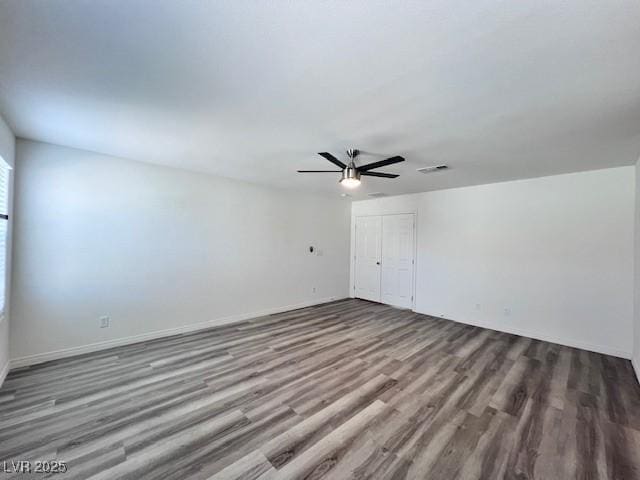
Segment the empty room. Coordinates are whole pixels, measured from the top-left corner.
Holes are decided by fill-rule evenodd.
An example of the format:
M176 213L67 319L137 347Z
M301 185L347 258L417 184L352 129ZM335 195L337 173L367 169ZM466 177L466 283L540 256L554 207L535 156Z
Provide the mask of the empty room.
M496 480L640 479L640 2L636 0L299 0L0 0L0 479L182 480L379 479Z

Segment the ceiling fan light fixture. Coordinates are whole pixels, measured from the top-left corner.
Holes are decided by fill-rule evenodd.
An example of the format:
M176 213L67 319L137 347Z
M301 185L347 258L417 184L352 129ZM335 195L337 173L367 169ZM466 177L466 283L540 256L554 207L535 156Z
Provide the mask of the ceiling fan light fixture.
M340 182L344 187L352 189L358 187L361 183L362 182L358 179L352 178L347 178L340 181Z
M342 175L340 182L344 187L352 189L357 187L361 184L360 178L360 174L354 166L351 165L343 170Z
M364 176L384 178L398 178L398 174L379 172L371 170L406 161L402 156L394 156L386 159L363 165L356 166L355 161L360 152L355 149L348 149L347 154L350 160L347 165L328 152L319 152L318 154L341 170L298 170L298 173L341 173L340 183L346 188L353 189L359 186L361 182L361 175Z

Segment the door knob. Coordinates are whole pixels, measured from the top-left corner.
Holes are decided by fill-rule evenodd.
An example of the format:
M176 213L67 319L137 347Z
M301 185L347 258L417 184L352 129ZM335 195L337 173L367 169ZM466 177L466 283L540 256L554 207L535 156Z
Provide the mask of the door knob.
M377 260L376 265L380 265L380 262L378 261Z

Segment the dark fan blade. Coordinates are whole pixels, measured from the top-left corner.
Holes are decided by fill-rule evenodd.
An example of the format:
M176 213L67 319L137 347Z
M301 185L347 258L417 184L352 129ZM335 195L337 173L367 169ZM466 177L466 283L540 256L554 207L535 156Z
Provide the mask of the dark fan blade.
M400 175L396 174L392 174L379 172L368 172L366 171L359 173L363 176L372 176L377 177L392 178L396 178Z
M405 161L404 157L399 156L396 156L380 161L361 166L357 167L360 172L362 172L389 165Z
M299 170L296 172L301 173L342 173L342 170L325 171L321 170Z
M318 154L320 155L337 166L343 169L346 168L346 165L331 154L327 152L319 152Z

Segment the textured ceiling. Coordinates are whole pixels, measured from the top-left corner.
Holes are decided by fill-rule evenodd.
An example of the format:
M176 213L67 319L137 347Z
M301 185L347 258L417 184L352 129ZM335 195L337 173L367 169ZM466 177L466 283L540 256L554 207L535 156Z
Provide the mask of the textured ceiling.
M396 194L631 164L640 156L640 4L637 0L403 1L376 0L323 1L3 0L0 4L0 109L19 136L133 159L212 173L269 185L340 194L337 174L300 175L295 169L321 169L332 166L313 152L328 151L338 154L352 146L370 153L364 163L400 153L408 162L381 170L402 174L397 180L367 178L354 197L377 191ZM416 172L417 167L447 162L452 169L428 175Z

